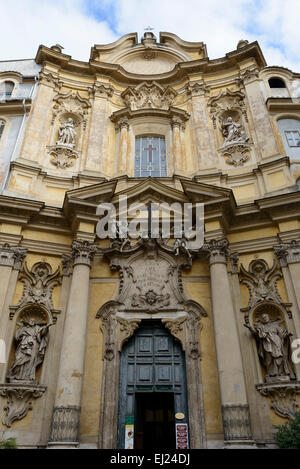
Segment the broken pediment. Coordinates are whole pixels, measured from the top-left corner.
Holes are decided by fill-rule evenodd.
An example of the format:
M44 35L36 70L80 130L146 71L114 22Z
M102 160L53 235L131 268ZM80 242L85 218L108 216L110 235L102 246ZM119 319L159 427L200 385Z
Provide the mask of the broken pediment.
M168 33L160 33L159 43L155 35L150 31L146 31L139 44L138 37L136 33L127 34L118 40L110 44L104 45L96 45L92 48L91 59L92 60L121 65L127 71L135 74L150 75L155 75L171 71L179 63L205 58L207 57L206 46L201 42L192 42L184 41L174 34Z
M176 91L169 87L164 88L164 87L154 81L152 82L144 82L140 84L136 87L128 87L121 95L125 103L131 110L144 109L144 108L169 109L169 107L173 105L174 100L177 95Z

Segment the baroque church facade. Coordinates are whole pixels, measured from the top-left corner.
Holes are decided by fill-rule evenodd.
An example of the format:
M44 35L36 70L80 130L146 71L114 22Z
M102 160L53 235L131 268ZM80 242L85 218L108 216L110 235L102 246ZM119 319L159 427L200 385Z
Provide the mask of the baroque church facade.
M203 42L187 42L171 33L160 33L159 40L148 30L139 42L136 33L128 34L111 44L93 46L88 62L81 62L64 53L61 45L39 47L35 60L0 62L0 174L1 178L0 245L0 432L1 438L15 437L20 448L179 448L274 447L274 427L291 419L300 402L300 365L295 358L295 339L300 338L300 75L279 66L268 66L257 42L240 41L236 49L220 59L210 60ZM109 240L98 237L99 204L112 203L120 216L119 197L126 197L128 204L147 205L147 221L164 202L175 208L171 222L174 229L175 212L189 202L194 210L198 203L204 205L204 243L197 249L188 249L185 237L121 237L120 228Z

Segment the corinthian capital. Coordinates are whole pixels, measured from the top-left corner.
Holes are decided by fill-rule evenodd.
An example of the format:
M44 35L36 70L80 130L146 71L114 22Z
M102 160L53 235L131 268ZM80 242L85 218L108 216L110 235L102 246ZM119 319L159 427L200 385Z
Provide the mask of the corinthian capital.
M12 267L17 270L19 270L24 259L26 255L27 250L16 246L12 246L7 243L3 243L5 244L0 245L0 265L8 266Z
M74 240L72 244L72 256L74 260L74 265L82 264L86 265L90 267L96 250L96 246L93 244L87 241Z
M210 265L217 263L226 263L226 259L229 255L230 253L228 240L225 238L221 238L223 239L216 240L212 240L208 243L203 246L203 247L206 252L209 259Z
M288 265L286 264L296 263L300 262L300 240L292 240L292 241L274 246L274 250L276 255L280 262L281 267L285 267Z

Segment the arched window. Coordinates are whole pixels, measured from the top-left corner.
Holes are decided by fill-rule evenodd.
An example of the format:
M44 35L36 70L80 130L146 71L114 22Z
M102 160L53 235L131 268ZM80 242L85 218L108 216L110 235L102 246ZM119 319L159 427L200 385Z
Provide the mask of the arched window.
M298 187L299 192L300 190L300 177L299 177L296 182L296 183Z
M5 81L0 84L0 99L3 100L8 100L10 99L15 85L14 82L10 81Z
M277 88L275 89L282 88L286 88L285 82L281 79L276 77L273 77L268 80L268 81L270 88Z
M6 122L2 119L0 119L0 139L1 141L2 134L3 134Z
M157 136L143 136L139 137L136 137L135 148L135 177L166 177L166 153L165 138Z

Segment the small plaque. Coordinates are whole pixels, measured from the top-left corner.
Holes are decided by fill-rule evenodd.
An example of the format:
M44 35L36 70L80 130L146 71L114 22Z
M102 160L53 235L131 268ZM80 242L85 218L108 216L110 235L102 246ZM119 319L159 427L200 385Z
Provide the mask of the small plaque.
M182 413L176 413L175 416L176 419L180 420L184 419L185 415Z

